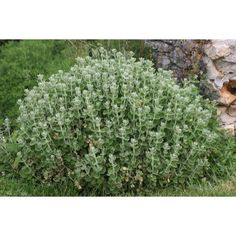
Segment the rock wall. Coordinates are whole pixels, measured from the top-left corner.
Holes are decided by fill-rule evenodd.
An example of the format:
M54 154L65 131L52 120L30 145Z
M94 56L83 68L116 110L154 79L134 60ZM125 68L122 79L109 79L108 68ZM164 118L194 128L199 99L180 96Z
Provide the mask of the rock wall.
M215 94L215 97L218 103L218 110L220 122L222 123L222 126L226 128L232 135L236 135L236 40L213 40L204 46L204 54L205 52L204 60L207 70L207 77L209 84L212 89L211 92Z
M236 135L236 40L149 40L145 42L154 49L154 61L157 67L161 67L167 69L172 70L177 79L184 78L194 74L200 74L207 73L207 79L203 91L208 97L217 101L218 105L218 109L219 119L223 127L225 127L231 135Z
M157 68L161 67L165 69L172 70L176 78L181 79L193 74L197 74L205 72L205 67L204 63L202 59L204 54L203 49L203 45L208 41L204 40L147 40L146 43L153 48L154 55L153 53L154 62Z

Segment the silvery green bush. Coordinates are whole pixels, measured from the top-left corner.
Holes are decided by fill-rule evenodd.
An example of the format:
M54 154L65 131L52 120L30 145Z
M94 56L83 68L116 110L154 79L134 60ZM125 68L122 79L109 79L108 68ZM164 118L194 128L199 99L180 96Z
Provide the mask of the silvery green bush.
M21 163L20 173L22 177L35 179L44 183L57 182L71 180L81 193L85 195L128 195L153 193L161 188L172 186L180 186L210 180L220 175L224 176L229 170L227 162L231 161L231 150L218 148L222 141L222 136L215 117L215 110L209 101L205 100L199 95L196 87L190 84L178 85L172 77L171 72L160 69L155 71L152 62L141 58L137 61L130 53L123 54L114 50L109 52L101 48L93 57L78 58L76 64L67 72L60 71L45 81L40 74L38 85L26 93L24 100L19 100L20 114L18 119L19 133L17 140L21 150L17 154L17 162Z

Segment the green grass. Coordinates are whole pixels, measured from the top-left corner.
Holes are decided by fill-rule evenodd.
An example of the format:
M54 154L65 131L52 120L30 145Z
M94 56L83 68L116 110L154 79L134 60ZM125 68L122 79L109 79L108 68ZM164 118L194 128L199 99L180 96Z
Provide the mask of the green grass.
M35 182L24 182L24 181L12 178L11 179L2 177L0 179L0 196L78 196L78 193L74 187L69 183L65 183L60 185L46 186L34 183Z
M21 180L17 179L12 179L4 177L0 177L0 196L80 196L78 192L74 186L70 183L66 183L48 186L38 184L31 182L25 182ZM168 196L236 196L236 181L234 178L233 180L221 183L215 186L208 185L202 186L194 186L190 188L186 189L170 190L170 189L158 191L152 196L163 196L161 197Z
M75 62L75 53L70 44L64 40L21 40L17 41L10 41L1 45L0 48L0 126L6 117L10 119L13 126L17 126L15 121L18 115L18 109L17 100L24 98L24 89L30 89L38 83L36 79L38 74L43 74L46 78L60 70L68 70Z
M186 189L174 191L163 191L159 192L158 196L236 196L236 183L229 182L227 183L214 186L197 186Z

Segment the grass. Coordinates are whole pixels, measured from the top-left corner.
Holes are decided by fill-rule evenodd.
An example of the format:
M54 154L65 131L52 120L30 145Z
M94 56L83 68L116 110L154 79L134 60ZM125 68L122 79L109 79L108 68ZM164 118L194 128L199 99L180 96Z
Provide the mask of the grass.
M27 182L20 180L12 178L7 178L1 177L0 180L0 196L78 196L78 193L74 187L70 184L66 183L62 184L59 187L58 185L48 186L40 185L33 182Z
M24 182L18 179L11 179L4 177L0 177L0 196L79 196L79 194L75 188L71 183L66 183L55 185L47 186L34 183L30 182ZM187 189L169 190L171 189L163 190L159 191L152 196L163 196L161 197L168 196L236 196L236 179L231 180L226 182L222 182L219 184L214 186L208 185L194 186Z
M174 191L163 191L158 194L160 196L236 196L236 182L228 181L229 182L222 183L218 185L214 186L207 185L203 186L194 186L187 189L180 190Z

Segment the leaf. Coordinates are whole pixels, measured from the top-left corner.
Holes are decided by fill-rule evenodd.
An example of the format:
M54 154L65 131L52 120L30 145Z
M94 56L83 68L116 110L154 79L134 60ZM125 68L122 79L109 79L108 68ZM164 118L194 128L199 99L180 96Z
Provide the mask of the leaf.
M21 161L21 156L17 156L15 159L15 160L12 166L14 168L12 169L17 169L19 165L19 164Z
M24 178L28 178L31 177L32 173L31 169L29 167L25 166L21 168L23 169L20 170L20 176Z
M7 143L6 146L8 151L11 152L16 152L18 147L19 146L15 143Z

